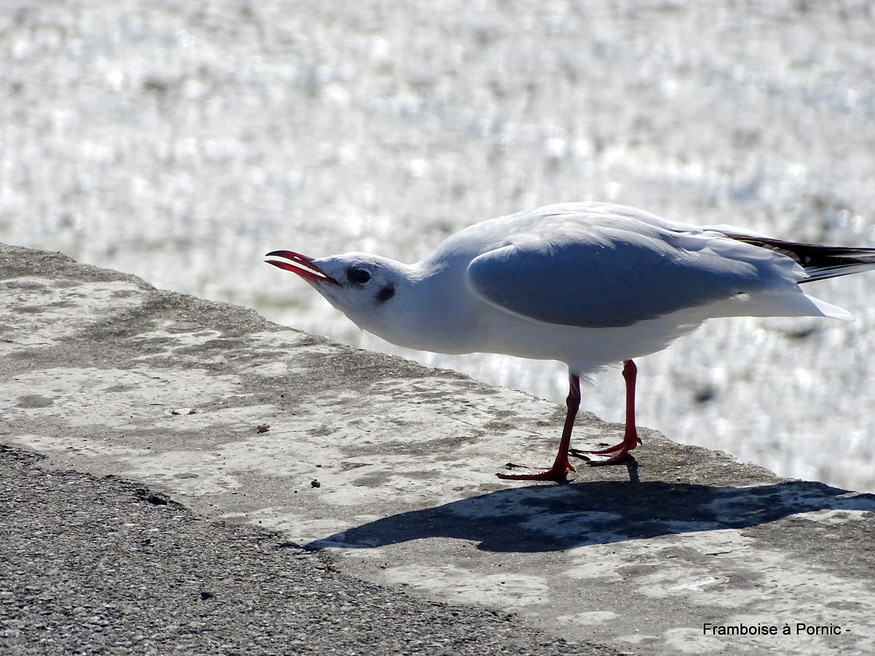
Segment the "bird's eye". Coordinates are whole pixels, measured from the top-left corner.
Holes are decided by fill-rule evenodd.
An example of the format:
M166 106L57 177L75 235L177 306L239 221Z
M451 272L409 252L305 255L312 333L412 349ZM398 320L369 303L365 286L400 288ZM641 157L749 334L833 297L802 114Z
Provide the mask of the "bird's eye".
M364 284L370 281L372 275L365 269L352 268L348 270L347 276L350 281L357 284Z

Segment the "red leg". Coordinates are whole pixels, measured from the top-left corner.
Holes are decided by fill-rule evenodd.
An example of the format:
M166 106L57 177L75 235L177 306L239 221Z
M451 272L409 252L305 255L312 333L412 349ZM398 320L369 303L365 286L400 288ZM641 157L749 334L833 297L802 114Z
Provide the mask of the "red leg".
M579 408L581 397L578 376L571 374L569 384L569 393L566 400L567 412L559 447L552 467L533 467L513 465L508 465L511 473L497 473L498 478L516 480L565 480L568 471L576 471L568 459L568 454L573 426Z
M575 449L569 451L571 455L589 460L589 464L593 466L615 464L624 460L628 455L641 441L637 434L635 416L635 397L637 373L637 367L631 359L624 362L623 374L626 384L626 412L624 438L622 442L604 449L583 451ZM589 456L598 456L593 459Z

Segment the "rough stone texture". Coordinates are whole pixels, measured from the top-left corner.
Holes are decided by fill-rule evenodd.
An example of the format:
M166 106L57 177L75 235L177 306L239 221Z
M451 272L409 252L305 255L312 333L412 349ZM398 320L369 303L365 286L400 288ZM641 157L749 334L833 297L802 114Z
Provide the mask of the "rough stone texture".
M253 568L264 552L265 568L277 567L277 542L306 569L325 562L340 572L402 591L412 605L421 597L509 612L520 636L536 628L575 642L596 641L622 652L655 654L870 653L875 647L873 588L875 498L813 483L781 479L762 468L741 464L722 453L678 445L651 431L641 431L645 443L628 466L591 468L581 465L566 485L502 482L493 476L507 460L548 463L557 444L562 409L521 393L488 387L452 372L427 369L404 360L351 349L267 322L251 311L157 290L133 277L80 265L61 255L4 246L0 248L0 297L7 312L0 326L0 442L45 454L43 467L125 477L196 512L180 511L180 549L166 551L159 561L181 572L238 549ZM55 522L86 521L97 548L113 554L113 533L135 545L148 524L141 517L129 528L99 511L54 514ZM213 588L184 582L160 603L134 596L119 601L134 617L149 617L145 603L168 609ZM616 442L619 428L583 414L574 444ZM14 602L3 640L32 646L22 626L31 626L32 612ZM778 635L722 635L742 625L777 629ZM112 481L121 509L134 503L127 483ZM326 597L320 604L342 617L349 600ZM77 489L111 484L65 472ZM33 562L52 563L51 546L34 544ZM281 536L203 521L196 518L260 526ZM53 514L40 508L39 530L51 537ZM211 538L188 540L192 525L210 532ZM178 648L214 649L195 637ZM11 585L31 574L12 564ZM64 572L74 572L91 561L70 559ZM45 579L32 590L35 600L49 593ZM254 594L261 578L233 594ZM293 595L278 595L265 604L281 606ZM433 628L416 628L412 634L425 641ZM81 612L71 609L70 624L82 624ZM136 634L106 631L137 644ZM29 498L26 489L8 491L11 498ZM186 622L201 621L186 607ZM130 585L149 586L133 574ZM298 547L319 552L317 561ZM707 622L725 628L706 632Z
M4 510L0 594L0 649L5 656L32 654L126 654L147 655L170 654L436 654L572 654L608 656L617 652L597 645L569 643L538 630L520 632L518 618L503 612L419 600L405 593L354 579L338 572L324 556L293 547L270 531L206 520L145 487L111 477L98 478L79 472L45 470L38 456L0 446L0 502Z

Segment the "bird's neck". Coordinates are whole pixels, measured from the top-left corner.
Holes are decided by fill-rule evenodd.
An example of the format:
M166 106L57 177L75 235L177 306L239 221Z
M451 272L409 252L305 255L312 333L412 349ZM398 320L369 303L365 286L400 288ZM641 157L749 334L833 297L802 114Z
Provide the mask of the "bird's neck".
M411 265L404 289L399 289L391 321L386 321L370 330L389 342L405 347L442 353L466 353L472 351L459 337L471 334L473 313L467 301L469 295L464 288L464 268L448 266L434 267L424 263Z

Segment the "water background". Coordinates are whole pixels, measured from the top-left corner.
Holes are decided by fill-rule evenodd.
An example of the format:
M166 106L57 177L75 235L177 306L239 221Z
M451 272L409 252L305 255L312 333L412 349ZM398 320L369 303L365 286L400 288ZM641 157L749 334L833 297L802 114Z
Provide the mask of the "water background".
M745 2L453 0L434 2L372 0L230 1L48 1L7 2L0 16L0 241L66 252L79 260L134 273L157 286L253 307L272 319L361 347L387 351L561 402L567 381L563 365L491 356L448 357L402 351L360 332L301 281L261 262L264 252L285 247L317 256L352 250L372 251L404 261L418 260L447 235L477 221L559 201L597 199L635 205L666 217L692 223L732 223L783 238L875 248L875 12L868 2ZM684 442L722 449L785 474L863 490L875 490L875 273L809 285L808 291L857 314L855 324L815 320L715 320L665 352L639 361L639 422ZM622 380L617 369L601 375L584 397L584 407L609 420L622 420Z

